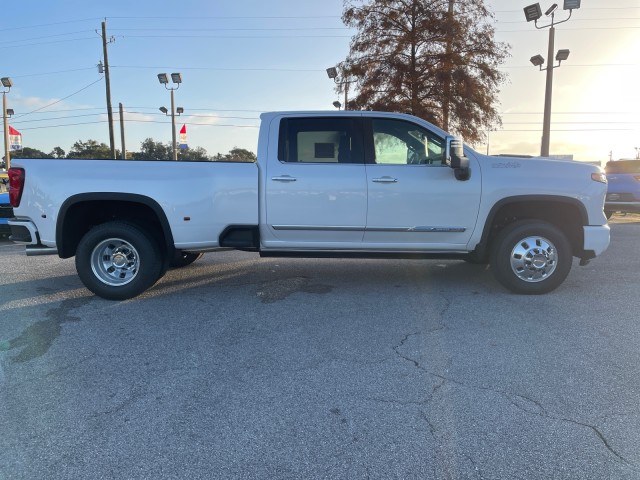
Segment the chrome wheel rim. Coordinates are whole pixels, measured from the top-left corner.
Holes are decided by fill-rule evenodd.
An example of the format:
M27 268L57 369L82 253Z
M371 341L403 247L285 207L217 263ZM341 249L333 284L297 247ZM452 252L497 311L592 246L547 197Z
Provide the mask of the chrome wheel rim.
M93 250L91 256L91 267L94 274L100 281L110 286L121 286L130 283L138 274L140 262L139 254L133 245L124 240L116 238L109 238L99 243Z
M545 238L540 236L530 236L519 241L512 250L510 258L511 268L518 278L524 281L533 283L543 281L553 274L557 266L557 251L555 246L552 242Z

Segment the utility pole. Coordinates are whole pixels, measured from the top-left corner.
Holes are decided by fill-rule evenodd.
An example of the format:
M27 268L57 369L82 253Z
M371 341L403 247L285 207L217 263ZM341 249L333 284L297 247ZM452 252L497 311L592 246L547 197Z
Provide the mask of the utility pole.
M126 160L125 134L124 127L123 105L120 101L119 106L120 129L121 133L121 144L122 160Z
M107 109L109 129L109 135L111 155L114 160L116 157L114 137L113 118L111 99L110 82L110 76L107 44L112 42L113 38L107 40L106 29L106 20L101 23L102 29L102 33L104 65L106 92Z

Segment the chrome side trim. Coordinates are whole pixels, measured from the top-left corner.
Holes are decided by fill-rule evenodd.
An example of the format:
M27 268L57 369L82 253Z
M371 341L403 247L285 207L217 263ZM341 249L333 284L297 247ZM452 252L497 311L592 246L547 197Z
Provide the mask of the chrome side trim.
M416 226L414 227L366 227L366 232L406 232L429 233L452 233L450 232L458 233L465 232L467 228L461 227L448 227L426 226Z
M311 231L364 231L366 227L362 226L329 226L297 225L272 225L273 230L281 230L304 231L302 230Z
M405 227L369 227L347 226L332 226L278 225L272 225L273 230L312 231L355 231L378 232L397 232L436 233L461 233L467 230L463 227L437 227L427 226Z

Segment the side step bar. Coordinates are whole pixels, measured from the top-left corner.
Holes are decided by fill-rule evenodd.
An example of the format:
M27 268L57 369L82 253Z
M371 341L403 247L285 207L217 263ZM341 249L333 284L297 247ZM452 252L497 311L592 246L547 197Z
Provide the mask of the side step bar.
M53 255L58 253L57 248L47 247L43 245L26 245L26 256L30 256Z

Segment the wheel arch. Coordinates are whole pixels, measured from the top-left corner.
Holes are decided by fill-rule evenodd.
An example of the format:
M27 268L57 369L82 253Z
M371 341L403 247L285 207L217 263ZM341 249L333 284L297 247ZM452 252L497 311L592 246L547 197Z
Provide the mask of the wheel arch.
M99 192L93 192L74 195L65 200L60 209L56 223L56 245L58 249L58 255L62 258L68 258L74 256L79 242L83 235L95 226L109 221L118 220L130 221L148 229L154 234L158 236L158 244L167 252L171 252L175 246L170 225L164 211L157 201L144 195L127 193Z
M585 207L578 199L557 195L523 195L503 198L492 207L485 221L481 239L475 250L478 257L485 259L489 256L491 242L504 227L514 222L522 220L538 220L547 222L559 228L566 235L569 240L574 256L579 256L583 255L584 235L582 227L588 224L588 215Z

